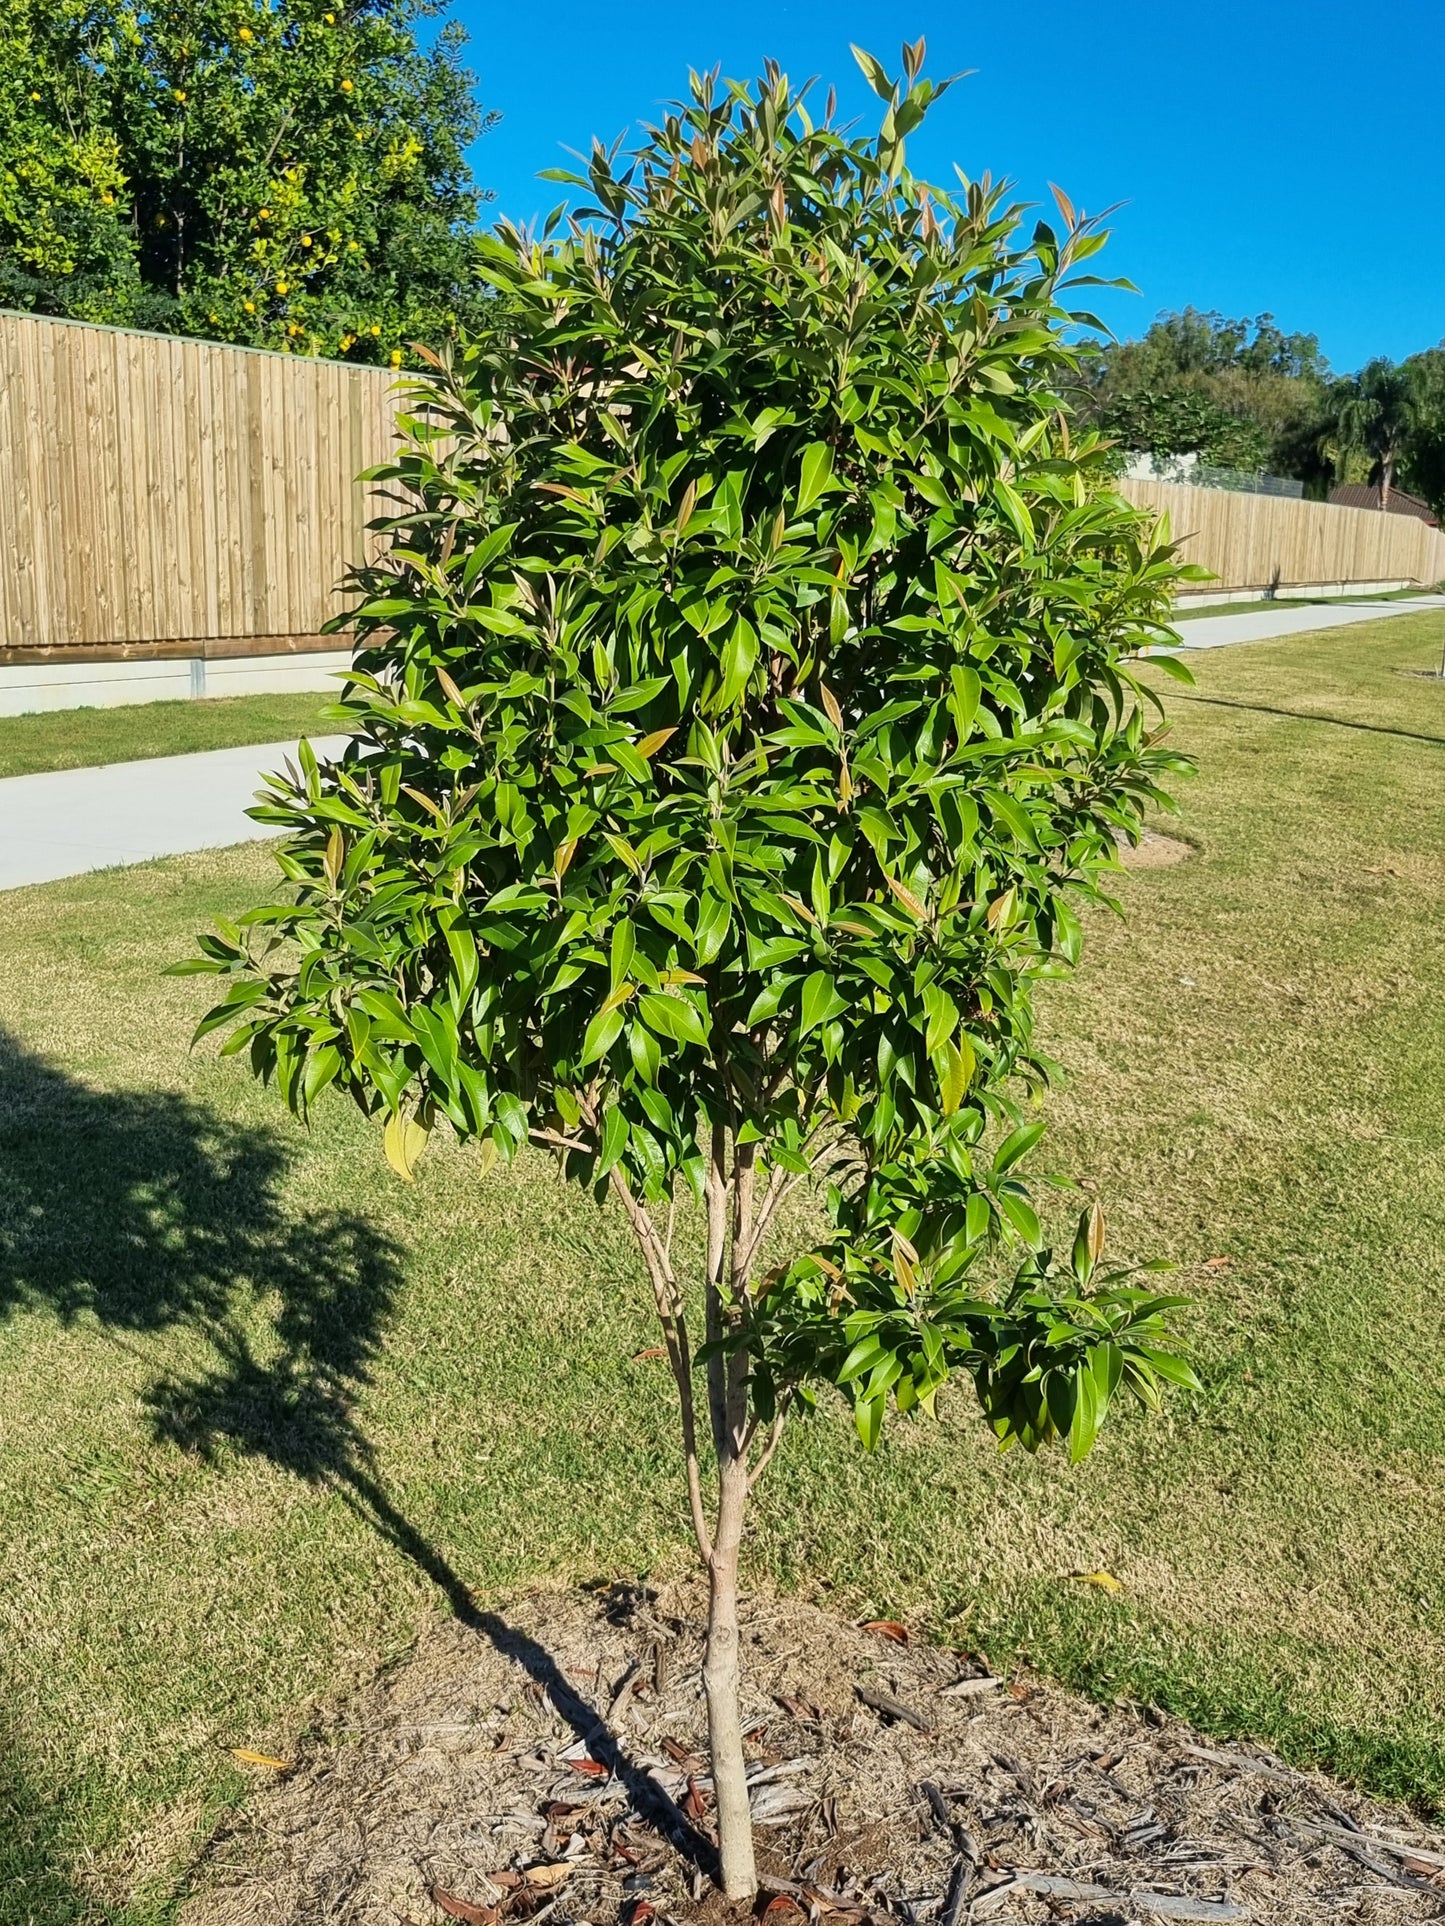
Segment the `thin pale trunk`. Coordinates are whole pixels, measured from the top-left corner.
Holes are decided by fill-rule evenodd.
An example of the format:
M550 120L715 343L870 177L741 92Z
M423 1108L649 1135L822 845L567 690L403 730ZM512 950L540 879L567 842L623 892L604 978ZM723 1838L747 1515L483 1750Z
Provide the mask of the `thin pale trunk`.
M720 1468L719 1512L710 1569L710 1598L707 1643L703 1672L724 1893L729 1900L750 1900L758 1889L740 1711L740 1674L737 1599L738 1558L748 1486L746 1461L730 1453Z
M1392 456L1387 455L1382 459L1380 485L1380 508L1382 512L1387 510L1393 483L1394 461Z

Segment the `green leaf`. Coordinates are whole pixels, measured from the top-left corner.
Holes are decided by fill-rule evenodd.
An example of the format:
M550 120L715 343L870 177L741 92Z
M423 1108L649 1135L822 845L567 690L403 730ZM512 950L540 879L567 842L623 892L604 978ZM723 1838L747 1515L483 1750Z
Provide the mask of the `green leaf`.
M894 88L880 62L872 55L856 45L850 45L850 50L873 90L883 101L892 103Z
M969 667L954 665L950 672L950 712L954 721L960 746L969 740L981 698L981 681L976 671Z
M599 1182L606 1178L622 1157L628 1142L628 1126L626 1118L620 1106L614 1104L607 1108L604 1114L600 1155L593 1173L594 1182Z
M644 1022L658 1035L681 1043L704 1044L707 1039L707 1028L696 1007L684 997L651 993L641 996L639 1007Z
M811 973L805 981L802 994L800 1034L806 1035L823 1023L843 1013L848 1007L846 1000L839 992L831 976L826 971L818 970Z
M868 1396L857 1399L854 1406L854 1417L857 1434L865 1450L871 1453L876 1447L881 1435L885 1401L882 1396Z
M803 451L796 503L797 514L804 515L821 496L832 481L833 452L825 442L814 442Z
M742 694L758 658L759 646L757 632L741 614L736 620L720 657L721 686L715 707L725 710L735 704Z
M996 1152L993 1161L993 1168L996 1173L1003 1174L1012 1168L1029 1152L1045 1133L1046 1123L1041 1120L1030 1124L1018 1127L1005 1138Z
M580 1061L585 1066L605 1055L621 1034L624 1027L625 1017L623 1008L615 1006L599 1011L587 1026Z

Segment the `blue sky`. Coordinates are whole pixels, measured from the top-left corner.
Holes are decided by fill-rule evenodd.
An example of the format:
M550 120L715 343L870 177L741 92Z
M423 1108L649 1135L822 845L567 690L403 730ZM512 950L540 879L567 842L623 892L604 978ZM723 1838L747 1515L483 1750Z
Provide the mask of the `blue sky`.
M900 39L927 35L929 72L977 71L948 95L909 146L911 167L947 183L955 160L970 173L1008 174L1032 200L1054 179L1090 212L1123 201L1100 272L1128 275L1142 292L1101 298L1098 308L1120 334L1139 333L1158 310L1190 304L1248 316L1270 309L1284 326L1317 332L1333 366L1343 371L1380 352L1396 358L1445 338L1445 10L1438 1L1196 0L994 1L993 6L870 0L621 5L455 0L484 103L504 118L474 151L476 177L498 195L491 211L525 220L552 206L562 190L535 177L598 134L608 141L682 91L688 67L722 63L725 74L751 76L771 53L791 75L836 82L843 107L870 126L875 105L847 49L856 41L896 68Z

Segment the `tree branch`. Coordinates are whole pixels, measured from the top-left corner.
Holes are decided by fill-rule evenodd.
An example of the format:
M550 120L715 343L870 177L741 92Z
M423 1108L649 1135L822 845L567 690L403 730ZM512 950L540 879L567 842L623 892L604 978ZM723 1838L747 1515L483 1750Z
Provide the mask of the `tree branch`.
M679 1396L689 1508L698 1549L705 1563L712 1559L713 1542L706 1518L697 1448L695 1404L692 1381L692 1361L683 1308L671 1266L649 1213L636 1197L620 1171L612 1171L611 1189L621 1202L642 1253L653 1288L657 1312Z
M595 1151L596 1145L543 1127L532 1127L529 1134L533 1141L555 1147L578 1151L590 1155Z
M779 1401L766 1443L756 1462L749 1471L747 1489L751 1492L763 1474L777 1449L782 1437L792 1400L792 1389L786 1389Z
M754 1224L750 1245L745 1255L744 1274L750 1276L758 1250L776 1212L804 1179L818 1176L828 1165L841 1140L842 1131L832 1142L820 1146L805 1172L789 1173L775 1166ZM812 1142L834 1123L832 1118L819 1125L804 1147L805 1155Z
M710 1349L707 1366L709 1412L714 1448L720 1466L727 1449L725 1362L718 1347L722 1339L722 1279L727 1247L728 1199L726 1169L726 1133L722 1123L714 1123L711 1134L711 1152L705 1187L707 1210L707 1237L705 1291L705 1336Z

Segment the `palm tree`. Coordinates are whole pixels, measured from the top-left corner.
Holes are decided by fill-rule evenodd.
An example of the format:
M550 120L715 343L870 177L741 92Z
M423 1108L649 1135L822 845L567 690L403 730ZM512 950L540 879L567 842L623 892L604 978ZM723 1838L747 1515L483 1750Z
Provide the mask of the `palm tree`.
M1412 389L1405 370L1382 357L1371 361L1355 375L1337 383L1336 437L1342 456L1357 452L1370 462L1370 481L1379 486L1381 511L1386 510L1397 469L1413 425Z

